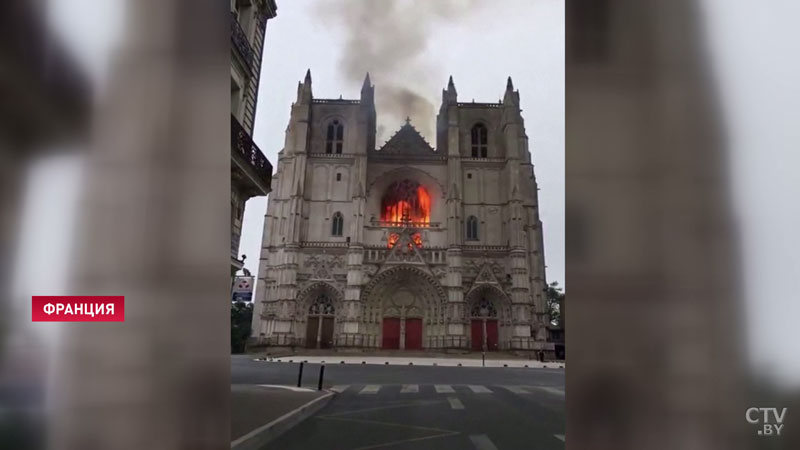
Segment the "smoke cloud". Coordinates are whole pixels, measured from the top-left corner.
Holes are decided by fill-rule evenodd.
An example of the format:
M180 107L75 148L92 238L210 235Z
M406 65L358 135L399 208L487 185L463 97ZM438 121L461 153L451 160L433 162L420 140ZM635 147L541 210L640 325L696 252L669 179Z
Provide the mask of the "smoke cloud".
M410 117L414 125L431 144L435 144L435 95L446 83L446 74L435 65L427 51L432 31L436 25L453 22L464 18L478 8L478 0L325 0L318 9L319 19L326 24L338 27L345 35L345 45L340 64L341 75L348 81L361 84L367 71L376 87L376 105L378 117L378 142L382 142L405 122L406 117Z

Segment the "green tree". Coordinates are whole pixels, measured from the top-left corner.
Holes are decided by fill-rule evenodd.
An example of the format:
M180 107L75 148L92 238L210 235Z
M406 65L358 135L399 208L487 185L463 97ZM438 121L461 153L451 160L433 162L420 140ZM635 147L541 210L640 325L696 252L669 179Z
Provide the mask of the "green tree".
M251 331L251 324L253 313L253 306L252 302L237 301L231 303L231 353L243 353L246 349L246 343Z
M555 326L560 325L562 316L561 313L561 306L563 305L565 298L565 293L562 288L557 282L551 282L547 288L547 299L548 309L550 316L550 323Z

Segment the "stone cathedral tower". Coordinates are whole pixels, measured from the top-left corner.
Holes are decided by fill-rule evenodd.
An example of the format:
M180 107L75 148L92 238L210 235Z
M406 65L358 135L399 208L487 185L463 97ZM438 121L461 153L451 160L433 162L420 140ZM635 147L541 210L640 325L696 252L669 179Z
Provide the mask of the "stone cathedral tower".
M552 356L553 345L546 342L547 311L542 228L538 210L537 188L517 92L509 78L504 98L500 103L459 103L452 77L443 93L437 124L437 145L435 150L407 120L385 144L376 149L375 89L367 74L359 100L314 99L310 71L299 85L274 179L265 222L253 327L253 341L263 344L317 348L344 347L399 349L437 349L541 351Z

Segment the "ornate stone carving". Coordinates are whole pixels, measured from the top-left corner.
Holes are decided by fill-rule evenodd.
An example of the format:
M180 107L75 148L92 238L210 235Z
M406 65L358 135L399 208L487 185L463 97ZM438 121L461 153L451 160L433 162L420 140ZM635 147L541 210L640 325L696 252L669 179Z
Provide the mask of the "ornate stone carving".
M334 270L340 269L344 269L344 262L342 257L333 255L321 254L323 255L315 255L307 256L305 262L306 266L312 269L312 272L310 278L316 280L330 280L334 279Z

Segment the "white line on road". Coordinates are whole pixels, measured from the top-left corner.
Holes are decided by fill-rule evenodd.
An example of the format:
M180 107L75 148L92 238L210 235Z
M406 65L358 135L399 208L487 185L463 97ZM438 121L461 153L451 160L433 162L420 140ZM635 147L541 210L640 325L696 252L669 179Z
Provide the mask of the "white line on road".
M555 434L554 433L554 437L562 441L563 442L565 442L565 435Z
M401 389L400 393L418 393L419 391L419 386L415 384L411 385L403 385L402 389Z
M453 410L461 410L465 409L464 405L463 404L458 398L452 397L447 397L448 401L450 405Z
M455 393L454 389L449 385L435 385L435 391L438 393Z
M470 435L469 437L473 444L477 450L498 450L498 449L489 438L487 434L481 434L479 435Z
M513 393L518 394L529 394L531 393L527 391L521 386L509 386L505 385L507 386L500 386L508 390Z
M335 385L329 390L339 393L341 393L348 389L350 385Z
M493 392L484 386L480 385L469 385L469 387L472 391L474 393L478 393L482 394L486 393L490 394Z
M283 385L269 385L263 384L265 385L257 385L260 387L276 389L281 389L288 390L296 392L314 392L315 390L314 389L298 387Z
M358 393L361 394L377 394L381 387L380 385L367 385Z
M563 396L565 395L565 392L562 390L550 387L538 386L537 387L537 388L549 393L556 395Z

